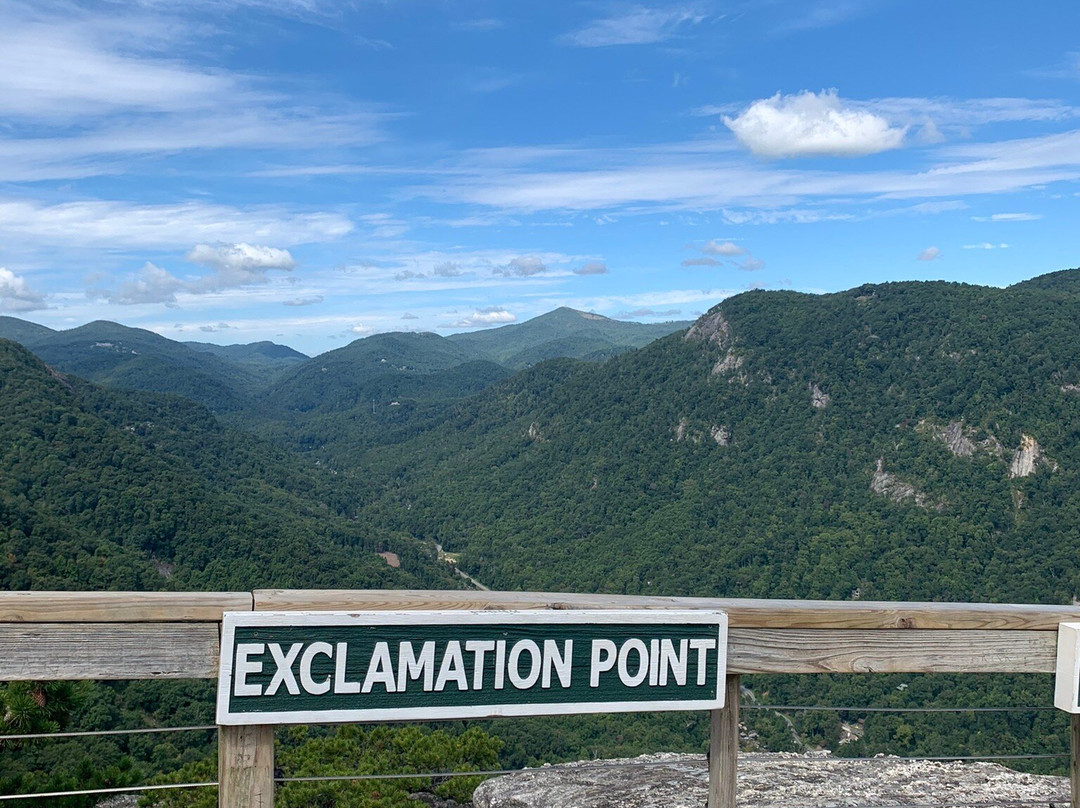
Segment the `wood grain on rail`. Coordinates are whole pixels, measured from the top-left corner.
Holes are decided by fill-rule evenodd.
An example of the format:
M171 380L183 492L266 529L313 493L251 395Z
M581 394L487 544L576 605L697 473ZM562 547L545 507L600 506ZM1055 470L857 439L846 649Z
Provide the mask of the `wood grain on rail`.
M126 623L147 622L202 622L219 621L225 611L251 611L253 607L252 595L248 592L79 592L54 591L0 592L0 623L89 623L112 622Z
M846 601L761 600L744 599L602 595L564 593L394 590L270 590L254 591L254 608L258 611L337 610L345 611L431 609L632 609L718 609L727 612L731 628L870 629L896 629L1056 631L1059 622L1080 620L1080 606Z
M729 630L728 653L728 673L775 673L1051 673L1055 670L1056 634L1042 631L934 630L888 631L874 630L752 629L745 628Z
M101 680L214 678L218 675L219 627L217 623L40 623L30 625L0 624L0 681L31 680Z

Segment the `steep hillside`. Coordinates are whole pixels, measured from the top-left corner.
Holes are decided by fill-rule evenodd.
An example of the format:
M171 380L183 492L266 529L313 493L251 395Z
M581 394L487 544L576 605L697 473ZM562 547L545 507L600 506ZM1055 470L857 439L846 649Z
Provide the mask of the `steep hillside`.
M350 459L372 480L371 503L385 521L464 553L463 566L490 586L629 592L844 598L1067 601L1080 594L1080 335L1080 296L1059 286L998 289L939 283L901 283L821 296L755 291L726 300L689 329L602 365L550 362L495 386L401 445Z
M599 315L562 307L526 322L473 332L452 335L448 339L473 351L487 359L512 368L519 369L552 358L573 358L597 361L643 346L668 334L687 329L691 322L672 322L656 324L643 324L613 320Z
M131 328L107 321L97 321L77 328L53 333L32 343L29 347L43 360L60 371L102 384L123 388L177 394L197 402L216 412L227 412L253 406L251 394L258 385L256 376L241 366L211 354L197 351L187 346L142 329Z
M29 347L57 332L48 327L8 316L0 316L0 339L8 339Z
M280 410L297 412L346 410L362 404L369 405L372 398L392 398L394 386L404 379L417 379L430 376L478 359L475 353L435 334L394 332L376 335L355 341L344 347L320 355L306 362L287 374L269 390L265 400L269 406Z
M3 588L244 589L256 586L454 586L451 579L430 550L409 539L358 520L346 492L338 493L327 475L243 434L223 429L205 409L175 397L114 392L57 374L16 344L0 340L0 395L5 405L0 427L0 551L8 560L0 571ZM376 552L393 550L403 563L393 569Z

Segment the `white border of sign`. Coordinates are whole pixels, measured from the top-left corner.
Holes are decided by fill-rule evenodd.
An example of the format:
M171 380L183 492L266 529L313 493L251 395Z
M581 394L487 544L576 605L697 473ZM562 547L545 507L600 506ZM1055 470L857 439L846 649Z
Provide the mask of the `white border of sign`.
M1072 714L1080 713L1080 623L1073 622L1058 624L1057 659L1056 664L1054 705L1059 709Z
M266 724L313 724L452 719L618 712L640 712L682 710L714 710L724 707L728 626L727 613L716 611L652 610L553 610L487 611L446 610L442 611L299 612L227 612L223 615L217 702L217 724L234 726ZM233 713L229 711L235 631L239 626L441 625L544 624L631 624L659 624L715 623L717 627L717 690L714 698L701 700L642 702L585 702L546 704L483 704L448 707Z

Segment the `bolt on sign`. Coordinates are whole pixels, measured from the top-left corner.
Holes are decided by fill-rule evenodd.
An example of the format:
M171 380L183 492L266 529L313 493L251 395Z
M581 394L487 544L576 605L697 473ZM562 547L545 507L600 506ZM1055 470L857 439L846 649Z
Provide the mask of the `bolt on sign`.
M683 611L531 611L284 612L228 613L224 614L216 723L226 725L446 719L609 712L717 709L724 705L728 617L723 612Z
M1058 627L1057 654L1054 705L1059 709L1072 714L1080 713L1080 623L1060 623Z

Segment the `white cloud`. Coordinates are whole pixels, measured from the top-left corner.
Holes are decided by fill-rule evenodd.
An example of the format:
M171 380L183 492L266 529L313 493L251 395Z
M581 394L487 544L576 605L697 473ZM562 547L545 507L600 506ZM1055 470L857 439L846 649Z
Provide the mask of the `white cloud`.
M45 294L31 288L25 279L5 267L0 267L0 311L19 312L25 312L46 308Z
M172 304L176 302L176 293L184 289L184 282L174 276L166 270L148 261L136 276L121 284L114 292L92 290L87 293L93 297L104 297L113 303L121 305L156 304Z
M868 111L845 106L834 89L818 93L806 91L795 95L783 96L779 93L769 98L756 101L736 117L724 116L723 120L739 141L756 155L768 158L831 156L851 157L868 155L901 147L907 131L906 127L894 127L883 117Z
M299 298L283 301L283 305L293 307L302 307L319 304L323 302L324 298L322 295L316 295L309 297Z
M198 279L188 285L189 290L197 294L266 283L268 270L275 269L290 271L297 265L288 250L244 243L214 245L198 244L186 254L186 260L209 267L214 273Z
M516 316L501 306L494 306L475 310L467 316L459 320L444 326L450 328L467 328L509 324L516 321Z
M602 261L590 261L581 266L580 268L573 270L574 274L581 275L601 275L609 273L606 263Z
M699 249L704 255L717 255L729 257L742 255L746 253L746 249L730 241L720 241L716 239L712 239Z
M762 260L753 256L748 256L745 260L737 264L738 268L743 271L752 272L762 270L765 266L765 262Z
M997 244L986 242L982 242L980 243L963 245L962 249L978 249L983 250L1006 249L1010 246L1006 243L1001 243Z
M333 240L350 232L354 225L337 212L299 213L277 206L257 206L242 208L196 202L158 205L100 200L49 205L19 200L0 201L0 237L10 244L24 241L84 247L127 248L157 248L182 247L196 241L239 242L256 235L262 239L290 245Z
M560 42L583 47L597 47L657 43L674 37L680 28L702 22L707 17L694 6L686 6L671 8L652 8L641 5L633 5L607 18L595 20L584 27L559 37Z
M931 261L940 257L941 253L940 249L935 246L930 246L920 252L917 256L917 260L922 261Z
M703 266L712 267L723 266L724 262L715 258L709 257L701 257L686 259L681 262L681 266L686 267L699 267Z

